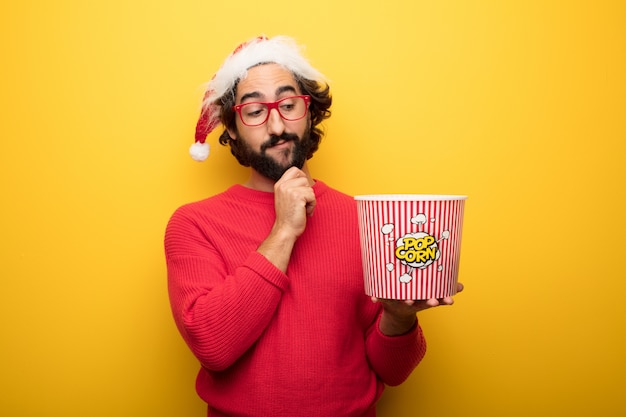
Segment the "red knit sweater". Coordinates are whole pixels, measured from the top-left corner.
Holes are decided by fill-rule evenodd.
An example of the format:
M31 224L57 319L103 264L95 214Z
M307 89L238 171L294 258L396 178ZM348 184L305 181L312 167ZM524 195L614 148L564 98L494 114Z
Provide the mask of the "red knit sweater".
M253 190L237 185L214 197L181 207L172 216L166 230L165 243L169 291L174 318L182 336L202 365L196 383L198 393L209 405L209 415L214 416L375 416L375 404L385 385L397 385L404 381L423 357L426 347L419 324L406 335L391 337L383 335L378 329L381 307L364 294L356 206L354 199L317 181L314 187L317 203L313 216L308 219L306 230L296 242L286 275L255 250L269 233L275 218L273 194Z

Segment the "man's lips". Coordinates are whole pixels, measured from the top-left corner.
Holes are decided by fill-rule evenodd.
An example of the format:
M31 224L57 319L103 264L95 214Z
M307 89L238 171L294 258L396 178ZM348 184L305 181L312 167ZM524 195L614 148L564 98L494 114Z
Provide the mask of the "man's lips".
M265 149L281 149L289 146L289 144L294 141L292 140L286 140L282 139L275 142L270 143L265 146Z
M294 134L293 136L284 135L280 137L276 136L273 137L262 145L261 146L261 152L271 148L283 148L287 146L291 142L293 142L298 139Z

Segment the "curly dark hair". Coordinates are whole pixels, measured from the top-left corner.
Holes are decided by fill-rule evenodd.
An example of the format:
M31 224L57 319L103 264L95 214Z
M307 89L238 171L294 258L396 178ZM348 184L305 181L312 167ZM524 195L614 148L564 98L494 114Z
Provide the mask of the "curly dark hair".
M317 150L324 134L324 132L319 125L324 120L330 117L331 113L330 109L332 102L332 97L330 93L330 88L327 83L321 84L316 81L302 78L294 74L294 77L302 93L311 97L311 101L309 107L309 112L311 120L310 138L311 142L311 147L306 159L310 159ZM220 98L216 104L222 108L221 113L221 122L225 128L224 132L219 136L219 143L223 145L230 145L231 152L243 166L250 166L242 157L241 141L233 140L229 135L227 129L231 129L236 131L236 113L233 109L235 102L236 90L238 83L234 83L236 84Z

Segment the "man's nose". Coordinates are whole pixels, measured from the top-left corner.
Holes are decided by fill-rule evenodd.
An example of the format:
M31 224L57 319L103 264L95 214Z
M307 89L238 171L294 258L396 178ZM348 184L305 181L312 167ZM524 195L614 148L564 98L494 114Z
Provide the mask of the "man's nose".
M273 135L280 136L284 132L285 126L284 122L282 118L277 109L271 109L268 117L267 124L268 133Z

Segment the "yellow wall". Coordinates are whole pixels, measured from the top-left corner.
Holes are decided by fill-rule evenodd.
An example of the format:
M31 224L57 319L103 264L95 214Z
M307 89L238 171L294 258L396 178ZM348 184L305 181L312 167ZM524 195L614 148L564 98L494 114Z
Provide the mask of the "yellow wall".
M166 220L177 206L215 193L245 176L213 134L211 159L202 165L188 158L202 85L239 41L260 34L290 34L306 45L309 58L331 78L335 101L327 136L310 166L315 176L350 193L400 192L468 194L460 278L468 288L454 307L426 312L420 317L431 349L423 363L403 386L388 390L378 408L381 416L439 415L444 416L617 416L626 414L623 395L626 378L626 277L624 266L626 151L626 4L621 1L357 1L273 2L33 0L6 2L0 7L1 70L0 85L0 176L2 205L0 220L0 416L203 416L204 408L193 387L197 364L180 339L169 315L161 241Z

